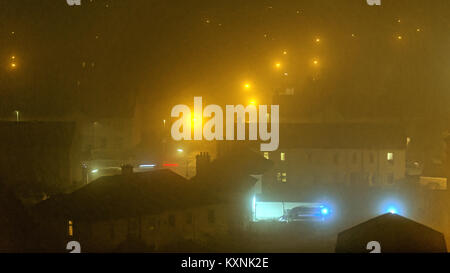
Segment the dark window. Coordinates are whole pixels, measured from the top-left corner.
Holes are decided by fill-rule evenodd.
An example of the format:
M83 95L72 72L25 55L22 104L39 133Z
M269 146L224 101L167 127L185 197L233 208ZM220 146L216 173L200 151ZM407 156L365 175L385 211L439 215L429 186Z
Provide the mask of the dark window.
M148 219L147 225L147 229L149 230L153 230L157 228L157 222L155 218L153 217L152 217Z
M335 164L338 165L339 163L339 155L340 154L336 153L335 152L334 157L333 159Z
M359 177L358 173L354 173L356 172L352 173L351 172L350 179L350 183L353 187L354 186L358 184Z
M119 137L118 139L117 137L117 147L121 148L123 145L124 141L123 137Z
M107 146L107 140L105 137L101 139L101 147L99 148L105 149Z
M186 218L186 224L192 224L192 220L193 216L192 213L187 213Z
M355 153L353 153L352 158L352 162L353 164L357 163L357 154Z
M391 172L391 174L388 174L387 179L387 183L389 184L393 184L394 182L394 176Z
M307 154L307 159L310 164L312 161L312 154L313 153L309 152Z
M169 215L168 220L169 225L171 226L175 226L175 216L173 215Z
M111 222L110 229L110 238L113 239L115 238L115 233L114 222Z
M140 236L139 234L139 221L137 218L133 217L128 219L128 236L135 238L138 238L136 237Z
M211 223L215 223L215 211L213 210L209 210L208 213L208 222Z

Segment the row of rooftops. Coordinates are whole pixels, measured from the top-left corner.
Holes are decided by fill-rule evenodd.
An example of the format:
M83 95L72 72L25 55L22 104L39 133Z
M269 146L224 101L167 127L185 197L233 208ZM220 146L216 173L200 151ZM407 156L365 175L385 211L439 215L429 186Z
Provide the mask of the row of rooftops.
M252 173L260 173L263 169L271 167L271 162L259 155L246 153L236 158L224 158L216 160L204 166L195 177L189 180L167 169L163 169L139 173L132 173L125 166L123 174L112 176L104 176L69 194L55 196L36 205L35 208L41 215L50 217L92 220L107 219L114 219L136 215L155 215L168 210L200 206L204 205L225 203L247 195L257 180L248 175ZM208 158L209 154L202 154L201 157Z

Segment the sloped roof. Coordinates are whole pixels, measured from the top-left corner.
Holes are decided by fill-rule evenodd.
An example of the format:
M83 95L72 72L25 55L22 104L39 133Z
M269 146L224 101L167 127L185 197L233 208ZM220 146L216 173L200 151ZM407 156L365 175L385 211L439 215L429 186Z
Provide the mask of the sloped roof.
M114 219L141 214L156 214L165 210L224 202L228 196L224 195L224 191L219 190L223 184L230 181L218 175L211 183L200 183L205 181L188 180L167 169L152 171L125 175L107 176L98 179L71 194L53 197L38 204L35 208L42 214L51 217L71 217L75 219ZM252 185L244 182L244 187Z
M125 215L130 216L141 213L145 213L150 214L159 212L164 209L181 206L186 202L193 202L189 189L191 182L169 170L156 170L151 172L135 173L128 175L105 176L96 180L76 191L67 195L54 197L42 202L37 205L37 209L44 212L48 215L55 217L67 215L76 218L90 218L94 219L109 218L118 218Z
M343 253L367 253L371 251L366 249L367 243L371 241L376 241L380 243L382 253L421 252L427 253L430 252L446 252L446 244L443 234L426 226L409 219L396 214L392 214L388 213L371 219L365 222L348 229L338 234L336 248L336 252Z

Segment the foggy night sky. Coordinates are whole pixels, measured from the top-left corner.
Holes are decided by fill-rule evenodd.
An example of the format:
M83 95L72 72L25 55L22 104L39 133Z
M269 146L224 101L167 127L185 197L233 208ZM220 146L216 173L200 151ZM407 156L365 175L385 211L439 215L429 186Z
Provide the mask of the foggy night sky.
M117 0L82 0L81 8L68 6L65 0L0 0L0 68L1 116L6 119L18 108L28 117L57 116L82 113L93 117L131 115L134 100L148 110L147 116L159 120L170 114L170 108L176 103L192 103L194 95L202 95L205 103L247 103L249 96L256 97L261 104L271 103L270 98L282 80L284 71L288 73L286 80L302 94L302 100L315 105L318 109L330 107L349 116L440 116L448 111L450 87L450 0L417 1L411 0L382 0L382 7L368 6L365 0L252 1L244 0L185 1ZM242 84L247 81L252 83L252 94L243 93ZM17 68L12 71L9 66L11 55L16 56ZM317 57L321 66L315 69L310 62ZM274 62L282 62L281 71L274 70ZM320 44L314 41L320 36Z

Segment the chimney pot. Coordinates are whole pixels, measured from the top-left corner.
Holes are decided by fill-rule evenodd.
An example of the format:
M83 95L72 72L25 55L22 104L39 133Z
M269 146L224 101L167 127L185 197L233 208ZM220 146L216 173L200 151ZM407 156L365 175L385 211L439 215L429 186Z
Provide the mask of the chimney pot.
M129 164L126 164L121 166L122 171L122 175L128 175L133 174L133 166Z

